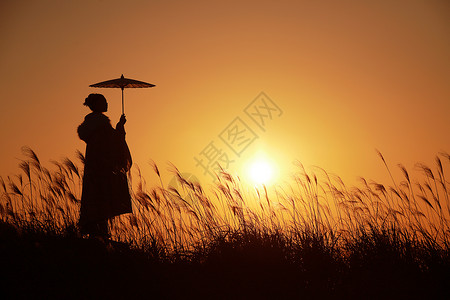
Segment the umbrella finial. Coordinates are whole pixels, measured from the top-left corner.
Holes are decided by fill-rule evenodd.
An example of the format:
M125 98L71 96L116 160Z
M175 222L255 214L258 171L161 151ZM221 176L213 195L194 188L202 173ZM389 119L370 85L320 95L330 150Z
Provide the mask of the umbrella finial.
M121 76L121 79L125 78L124 77L123 73Z

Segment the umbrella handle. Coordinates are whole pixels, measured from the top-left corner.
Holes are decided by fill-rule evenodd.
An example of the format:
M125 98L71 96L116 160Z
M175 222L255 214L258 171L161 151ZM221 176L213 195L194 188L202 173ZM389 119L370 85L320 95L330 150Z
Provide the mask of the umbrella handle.
M122 94L122 116L124 113L124 88L121 88Z

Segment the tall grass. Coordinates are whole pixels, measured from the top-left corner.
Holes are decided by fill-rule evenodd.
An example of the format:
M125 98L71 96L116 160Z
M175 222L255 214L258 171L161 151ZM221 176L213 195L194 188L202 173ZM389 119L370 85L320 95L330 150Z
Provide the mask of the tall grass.
M269 191L266 187L250 188L238 179L225 172L220 172L216 185L208 190L198 183L187 180L175 166L170 167L180 183L180 188L166 188L157 165L153 163L153 168L160 181L148 186L138 167L133 168L135 175L132 184L133 214L123 215L111 221L112 238L150 252L162 259L199 261L225 255L229 249L243 253L249 249L266 249L265 254L278 256L287 261L299 264L306 268L308 261L305 257L321 255L323 262L363 261L387 251L403 257L410 255L422 266L426 267L427 252L437 255L449 255L449 221L450 211L449 192L450 186L446 176L450 160L450 154L440 153L436 158L435 170L418 163L419 179L414 179L403 165L397 165L404 176L387 184L379 183L362 178L359 186L348 186L337 176L328 173L322 169L306 170L300 163L291 185L279 186ZM84 158L82 154L77 151L78 163L67 158L60 161L54 161L51 169L43 166L33 149L23 148L25 158L19 165L20 173L13 177L0 178L1 199L0 204L0 220L22 229L60 235L78 235L78 221ZM380 158L390 175L391 168L380 152Z
M0 202L0 217L3 222L8 223L21 228L55 234L64 234L70 232L75 232L77 223L82 181L82 172L79 167L67 158L59 162L53 161L53 169L51 170L43 166L35 152L31 148L24 147L23 152L26 158L19 163L19 167L22 172L13 177L0 178L1 201ZM78 152L78 157L83 158L82 154Z

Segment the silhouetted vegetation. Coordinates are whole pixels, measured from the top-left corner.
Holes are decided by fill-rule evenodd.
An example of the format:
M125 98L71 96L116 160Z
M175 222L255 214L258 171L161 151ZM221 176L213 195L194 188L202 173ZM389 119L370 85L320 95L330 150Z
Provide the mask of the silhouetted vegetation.
M225 172L218 174L218 183L208 191L200 184L186 180L173 165L171 170L177 175L181 188L165 188L157 166L153 165L160 182L148 188L138 169L133 192L133 215L118 216L111 223L112 241L108 242L81 237L77 225L82 173L79 164L67 159L54 163L52 170L45 168L31 149L24 148L26 159L20 163L21 174L14 177L0 178L1 199L0 206L0 258L2 267L1 290L8 295L53 298L110 298L133 297L176 298L181 297L246 299L251 298L374 298L446 298L450 295L449 218L450 214L449 183L445 176L450 160L450 156L443 152L436 157L436 171L418 163L421 181L415 180L403 166L399 165L403 178L386 185L361 178L360 187L347 187L340 178L318 168L316 172L306 171L300 163L292 185L268 190L264 187L252 189ZM383 156L379 153L381 160L391 172ZM84 157L77 153L82 166Z

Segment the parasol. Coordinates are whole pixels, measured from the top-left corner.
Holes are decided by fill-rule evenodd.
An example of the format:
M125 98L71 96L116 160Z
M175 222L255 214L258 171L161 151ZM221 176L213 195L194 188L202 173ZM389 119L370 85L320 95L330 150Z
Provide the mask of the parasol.
M122 92L122 114L124 114L124 89L127 88L145 88L154 87L155 85L148 83L136 80L125 78L122 73L120 78L105 81L90 85L90 87L103 88L120 88Z

